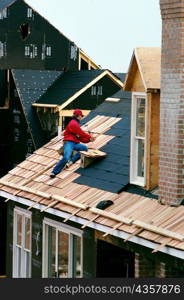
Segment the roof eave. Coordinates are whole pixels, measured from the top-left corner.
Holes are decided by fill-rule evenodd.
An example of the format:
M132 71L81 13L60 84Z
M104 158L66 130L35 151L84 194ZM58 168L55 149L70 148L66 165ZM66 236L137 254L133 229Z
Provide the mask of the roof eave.
M40 204L36 204L34 201L18 196L7 193L9 192L0 191L0 196L25 205L30 206L34 205L34 208L37 209L41 210L45 208L45 205ZM66 218L70 217L70 220L74 222L79 224L84 225L86 224L86 220L81 217L75 216L71 216L71 214L52 208L48 208L46 213L50 213L52 215L60 217L65 219ZM129 241L146 247L149 248L154 249L160 245L156 243L137 236L132 236ZM178 258L184 259L184 251L179 249L173 248L166 245L158 251ZM91 228L99 231L104 233L108 232L109 228L110 227L94 222L90 222L87 226ZM110 234L112 235L122 239L125 240L129 237L129 233L116 229Z

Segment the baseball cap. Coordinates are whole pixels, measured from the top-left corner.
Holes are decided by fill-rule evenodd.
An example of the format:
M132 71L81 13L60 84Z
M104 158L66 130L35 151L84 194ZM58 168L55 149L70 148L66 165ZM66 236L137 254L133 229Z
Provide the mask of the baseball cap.
M79 109L75 109L73 112L74 115L78 116L82 116L83 117L82 111Z

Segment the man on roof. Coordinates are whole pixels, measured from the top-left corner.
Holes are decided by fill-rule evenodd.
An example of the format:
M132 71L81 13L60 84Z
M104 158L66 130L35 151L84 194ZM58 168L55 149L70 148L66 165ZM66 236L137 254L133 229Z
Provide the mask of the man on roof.
M64 167L68 167L72 164L76 162L80 157L80 155L79 151L88 151L88 149L86 145L80 143L88 143L94 141L94 137L90 134L83 131L80 127L80 121L82 120L83 116L82 111L79 109L75 109L73 113L73 117L66 127L64 133L64 137L63 141L64 141L63 147L64 145L63 153L64 151L63 157L62 159L58 161L58 162L51 172L50 177L53 178L59 173L63 170ZM77 151L72 157L72 154L73 150Z

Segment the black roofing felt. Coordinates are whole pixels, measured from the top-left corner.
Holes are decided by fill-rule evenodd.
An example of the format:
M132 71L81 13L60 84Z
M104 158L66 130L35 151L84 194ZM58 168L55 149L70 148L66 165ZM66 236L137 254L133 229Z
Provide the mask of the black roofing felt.
M17 70L13 69L12 72L14 78L15 84L20 96L22 105L24 110L27 121L33 137L36 148L41 147L45 142L43 132L37 115L34 108L32 107L32 103L39 99L53 83L58 77L63 72L59 71L50 71L28 70Z
M115 98L130 98L131 93L126 91L123 91L123 89L121 89L110 97ZM116 76L119 77L122 82L123 82L125 81L126 73L115 73Z
M132 194L136 194L146 197L156 199L158 199L158 195L157 195L153 193L151 192L153 191L148 191L138 186L132 185L133 184L128 184L125 188L124 190Z
M97 77L102 73L105 71L103 70L82 70L80 71L69 71L61 75L57 80L48 90L36 103L61 105L62 104L80 90Z
M107 152L107 157L96 163L84 169L80 168L78 171L82 176L75 180L76 183L83 184L115 193L120 192L129 182L129 166L130 144L130 121L131 103L130 99L125 98L116 103L105 102L99 106L83 120L83 124L93 118L97 115L103 115L123 118L118 122L106 133L114 135L116 136L104 146L100 150Z
M0 0L0 9L3 9L11 5L12 4L18 0Z

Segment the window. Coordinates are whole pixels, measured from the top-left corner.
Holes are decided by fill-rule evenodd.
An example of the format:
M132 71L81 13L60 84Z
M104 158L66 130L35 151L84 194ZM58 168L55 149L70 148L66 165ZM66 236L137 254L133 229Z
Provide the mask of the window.
M0 58L5 57L7 54L6 49L6 45L5 41L4 43L0 41Z
M2 19L7 18L7 8L5 8L1 10L0 13L0 20L4 20Z
M33 10L30 8L28 8L27 11L27 18L32 18L33 16Z
M30 46L25 46L25 56L30 58L32 59L38 56L38 47L36 45L32 44L28 45Z
M102 86L98 86L98 95L103 95L103 87Z
M75 61L77 58L78 53L78 49L76 45L72 45L71 47L70 58Z
M47 56L51 56L51 46L47 46L46 49L46 54Z
M14 235L13 256L13 277L18 278L30 278L31 276L31 213L26 211L26 210L19 208L15 208L14 213Z
M145 185L145 173L146 167L145 160L145 156L146 148L145 150L146 128L146 95L143 93L133 93L132 98L132 117L131 124L132 128L131 133L131 158L130 175L130 179L131 183L143 186Z
M94 96L97 94L97 90L96 86L92 86L91 89L91 95Z
M82 277L82 231L71 227L64 224L47 219L44 220L43 237L43 246L44 250L43 261L43 277L52 278L75 278Z

